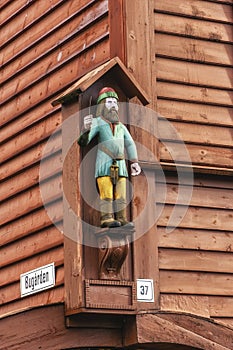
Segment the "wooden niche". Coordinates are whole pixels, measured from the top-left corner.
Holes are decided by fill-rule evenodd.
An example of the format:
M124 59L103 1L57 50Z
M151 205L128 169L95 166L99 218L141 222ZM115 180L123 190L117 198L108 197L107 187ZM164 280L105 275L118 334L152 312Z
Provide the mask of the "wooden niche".
M121 314L129 314L134 312L136 300L135 283L133 275L133 258L131 241L134 234L134 229L124 227L108 229L100 229L99 216L94 204L98 198L94 176L95 156L96 144L94 140L87 147L81 148L77 145L77 139L81 131L84 115L95 114L95 107L99 91L107 85L117 90L120 102L125 102L136 96L143 105L149 104L148 97L120 60L116 57L85 75L54 101L53 105L62 104L63 126L62 125L63 148L64 234L65 274L65 300L66 314L70 327L85 314L85 318L89 314L104 314L108 313ZM120 109L120 120L126 125L128 116L127 105L123 104L124 110ZM118 255L117 261L113 260Z

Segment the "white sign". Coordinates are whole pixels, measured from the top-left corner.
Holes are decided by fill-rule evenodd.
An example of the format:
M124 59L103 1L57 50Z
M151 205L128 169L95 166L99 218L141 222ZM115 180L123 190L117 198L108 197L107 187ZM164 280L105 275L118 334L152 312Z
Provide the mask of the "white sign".
M21 297L22 297L43 291L44 290L52 287L55 286L55 270L54 263L52 263L47 265L25 273L20 275L20 283Z
M137 300L141 302L154 302L154 289L153 280L151 279L137 279Z

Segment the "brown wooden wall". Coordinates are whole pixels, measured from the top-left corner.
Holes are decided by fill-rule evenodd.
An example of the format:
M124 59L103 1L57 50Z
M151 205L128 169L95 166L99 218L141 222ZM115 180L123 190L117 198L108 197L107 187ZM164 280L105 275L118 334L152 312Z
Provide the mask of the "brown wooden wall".
M161 161L168 162L173 160L167 148L173 144L171 135L168 135L162 116L166 117L175 127L186 145L191 157L193 164L211 167L232 168L233 164L232 152L233 140L233 131L232 127L233 115L232 103L233 99L232 85L233 79L233 52L232 48L233 38L232 25L233 21L232 0L221 1L173 0L154 0L154 17L157 93L157 110L161 115L160 124L160 132L161 140L167 142L167 144L162 143L160 150ZM178 161L185 162L183 154L178 152Z
M223 321L232 327L233 321L233 296L232 241L233 237L232 220L233 199L232 178L225 176L224 169L232 169L233 163L233 111L232 107L233 53L232 47L233 39L232 25L233 21L232 1L154 0L154 16L157 100L157 109L160 114L159 127L161 140L160 147L160 158L162 163L169 163L175 160L169 152L171 145L178 155L176 161L183 163L185 159L177 146L174 146L175 135L168 131L164 117L175 127L190 154L193 164L200 168L210 168L209 174L203 175L195 173L193 190L190 204L183 219L175 230L170 233L166 232L166 225L175 206L179 189L190 189L188 179L180 187L176 173L167 173L166 182L157 175L157 195L158 209L164 207L158 221L161 309L179 312L186 312ZM211 174L216 172L219 167L219 177ZM165 202L163 196L165 190L167 192ZM185 202L181 203L177 206L181 209Z
M157 202L158 210L162 209L162 213L158 221L159 249L160 286L161 296L161 309L174 311L191 313L206 317L210 317L233 325L233 292L232 288L233 282L233 249L232 245L233 235L232 219L233 197L232 180L228 178L223 182L221 177L206 175L195 176L194 184L189 207L185 206L185 202L181 200L177 206L176 202L178 190L184 190L185 186L190 186L189 177L180 184L176 176L168 173L166 177L166 183L157 175ZM175 230L169 232L165 229L174 206L176 210L185 209L184 217ZM163 197L166 190L167 192L165 202Z
M1 21L1 79L3 83L1 90L1 115L0 119L1 131L1 186L0 195L1 205L0 240L1 244L0 305L0 316L36 306L62 302L64 298L63 250L62 219L61 175L61 138L59 130L51 142L52 156L46 157L42 185L46 194L46 199L42 201L39 184L40 161L49 137L61 123L61 107L53 108L50 103L58 93L64 90L86 72L106 61L109 57L108 1L78 0L61 0L39 1L17 0L17 1L0 1ZM24 299L20 298L19 274L55 261L56 269L56 288ZM49 208L50 218L47 214L44 204ZM52 225L51 216L53 221L57 226Z

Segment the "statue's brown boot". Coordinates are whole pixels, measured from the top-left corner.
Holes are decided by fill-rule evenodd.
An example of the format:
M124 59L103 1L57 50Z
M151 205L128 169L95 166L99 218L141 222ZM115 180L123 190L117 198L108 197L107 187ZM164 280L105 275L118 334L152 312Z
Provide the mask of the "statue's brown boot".
M107 227L111 228L116 227L120 227L121 225L121 223L117 220L114 219L113 213L112 200L109 199L105 199L100 201L100 207L101 215L100 226L103 227Z
M120 222L121 224L121 226L125 226L125 225L133 227L134 225L133 223L128 221L126 217L126 200L122 199L119 199L115 200L115 208L116 212L115 214L116 220Z

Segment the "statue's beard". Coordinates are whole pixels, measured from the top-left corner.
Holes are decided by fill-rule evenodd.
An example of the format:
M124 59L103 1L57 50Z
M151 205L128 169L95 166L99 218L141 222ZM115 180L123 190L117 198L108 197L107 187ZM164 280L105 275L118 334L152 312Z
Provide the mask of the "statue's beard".
M113 123L119 123L119 120L118 111L114 109L115 108L109 110L106 108L105 107L104 114L104 118L110 122Z

